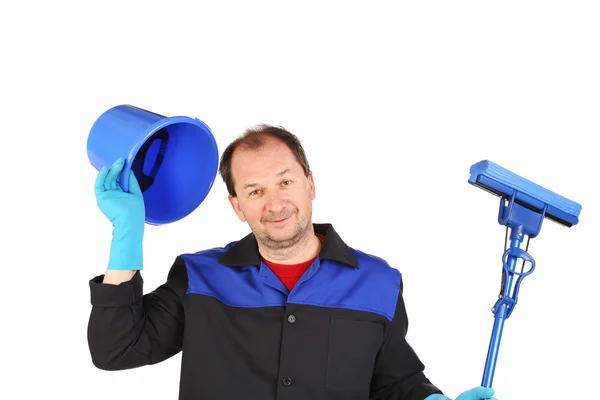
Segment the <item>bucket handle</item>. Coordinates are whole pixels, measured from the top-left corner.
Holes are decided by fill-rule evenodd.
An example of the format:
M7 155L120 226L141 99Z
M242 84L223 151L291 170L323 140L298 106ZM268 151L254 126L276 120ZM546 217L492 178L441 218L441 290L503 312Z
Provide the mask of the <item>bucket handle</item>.
M139 149L131 168L138 181L142 193L146 191L154 182L156 176L164 159L164 154L169 136L167 129L163 128L153 135L150 140L146 141ZM144 173L144 168L149 151L152 146L157 140L160 141L160 146L151 170L149 174Z

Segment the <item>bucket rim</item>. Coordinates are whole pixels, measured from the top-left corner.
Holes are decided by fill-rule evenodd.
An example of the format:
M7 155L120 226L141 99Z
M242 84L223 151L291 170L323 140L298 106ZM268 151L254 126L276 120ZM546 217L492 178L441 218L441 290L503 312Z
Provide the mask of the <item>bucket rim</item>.
M174 116L161 119L150 125L139 135L135 145L130 150L125 160L125 165L123 166L121 184L123 191L129 192L129 177L134 158L136 157L141 147L157 132L161 129L177 123L187 123L199 127L210 142L207 152L215 155L214 160L216 161L214 169L215 173L211 173L212 178L207 183L209 191L214 182L216 170L218 166L218 146L215 138L211 130L207 124L197 118L185 116Z

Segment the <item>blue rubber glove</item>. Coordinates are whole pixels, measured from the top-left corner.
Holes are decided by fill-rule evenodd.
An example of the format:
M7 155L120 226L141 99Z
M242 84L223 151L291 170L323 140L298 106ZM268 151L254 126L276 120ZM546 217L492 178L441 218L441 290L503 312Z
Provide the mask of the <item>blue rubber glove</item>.
M498 400L491 397L495 393L494 389L490 388L486 388L482 386L479 386L466 391L459 395L455 400ZM424 400L453 400L448 397L443 395L438 394L434 394L429 396Z
M109 167L103 167L98 173L95 184L95 192L98 207L111 222L113 226L113 230L108 269L113 270L142 270L142 245L145 222L145 212L143 196L139 185L133 173L130 174L129 193L123 191L120 182L120 176L125 162L123 158L119 158Z

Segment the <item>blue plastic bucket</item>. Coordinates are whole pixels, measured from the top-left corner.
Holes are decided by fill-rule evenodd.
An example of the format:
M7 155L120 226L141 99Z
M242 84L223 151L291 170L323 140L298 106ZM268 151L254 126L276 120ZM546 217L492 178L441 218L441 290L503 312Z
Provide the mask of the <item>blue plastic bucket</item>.
M209 127L200 120L183 116L167 117L130 105L120 105L110 109L102 114L93 125L89 133L87 143L87 154L92 165L99 171L102 167L111 165L118 157L123 157L125 161L121 177L121 185L124 191L129 192L129 175L132 169L142 189L146 214L146 222L155 225L167 224L181 219L193 212L204 200L210 191L216 176L218 167L218 148L214 137Z

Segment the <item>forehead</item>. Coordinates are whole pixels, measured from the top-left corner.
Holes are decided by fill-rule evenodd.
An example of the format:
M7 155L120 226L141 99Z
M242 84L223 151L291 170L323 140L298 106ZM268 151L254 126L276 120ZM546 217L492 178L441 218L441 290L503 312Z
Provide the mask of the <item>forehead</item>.
M279 140L270 138L265 141L263 146L257 149L237 148L232 157L231 169L236 184L245 184L249 181L257 181L267 179L274 176L285 169L289 169L291 173L302 173L302 168L291 151L285 143Z

